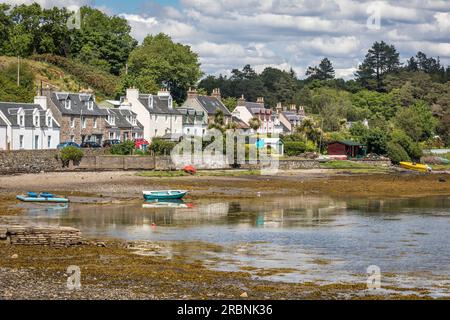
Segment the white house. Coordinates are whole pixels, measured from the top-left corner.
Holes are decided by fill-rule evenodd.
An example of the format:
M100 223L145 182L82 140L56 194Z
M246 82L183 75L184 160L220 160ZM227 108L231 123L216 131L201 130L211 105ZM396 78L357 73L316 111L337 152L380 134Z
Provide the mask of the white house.
M42 98L36 96L34 104L22 103L0 102L0 149L7 150L13 150L50 149L55 149L60 142L60 126L53 116L52 111L41 106Z
M275 133L275 126L273 114L271 109L265 107L264 100L262 97L257 99L257 102L246 102L243 96L238 100L238 104L232 114L232 115L237 118L244 122L245 124L249 125L252 118L257 118L260 122L260 126L256 133L263 134L269 134Z
M165 89L160 90L157 95L149 94L140 94L138 89L127 89L126 98L132 111L137 114L137 119L142 125L144 130L143 135L146 140L150 140L155 137L161 137L169 135L174 136L181 136L183 133L183 116L177 109L173 107L173 100L170 92Z
M207 121L205 118L205 114L203 111L199 111L195 109L185 108L178 108L178 110L183 116L183 135L192 136L204 136L208 128Z

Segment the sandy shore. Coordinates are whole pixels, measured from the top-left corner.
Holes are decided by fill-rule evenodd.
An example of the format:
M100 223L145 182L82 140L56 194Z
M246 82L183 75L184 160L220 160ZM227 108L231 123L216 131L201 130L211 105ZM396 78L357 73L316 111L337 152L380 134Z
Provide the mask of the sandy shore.
M189 196L193 198L216 197L255 197L259 194L265 196L320 194L332 196L357 197L406 197L440 195L450 195L450 174L444 174L435 175L394 172L379 174L354 173L340 170L316 169L314 170L300 170L279 172L276 176L249 175L223 176L147 177L138 176L135 172L79 172L57 173L29 174L13 176L0 176L0 195L13 194L29 191L46 191L53 192L68 196L77 196L81 195L103 197L110 197L118 199L141 199L142 190L155 189L184 189L190 191Z

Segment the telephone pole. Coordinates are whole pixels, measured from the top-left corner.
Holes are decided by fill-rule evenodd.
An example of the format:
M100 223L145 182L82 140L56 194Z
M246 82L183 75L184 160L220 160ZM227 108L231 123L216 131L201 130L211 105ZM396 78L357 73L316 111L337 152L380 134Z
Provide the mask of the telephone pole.
M19 88L20 84L20 56L18 56L17 59L17 85Z

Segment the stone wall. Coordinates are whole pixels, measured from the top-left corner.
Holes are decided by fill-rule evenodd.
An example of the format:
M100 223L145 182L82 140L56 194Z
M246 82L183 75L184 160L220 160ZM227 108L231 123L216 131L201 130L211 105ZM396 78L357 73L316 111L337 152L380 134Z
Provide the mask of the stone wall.
M32 226L28 227L24 226L9 226L5 227L0 227L0 240L6 240L13 245L39 245L63 247L81 244L82 242L81 232L77 229L66 227L48 227Z

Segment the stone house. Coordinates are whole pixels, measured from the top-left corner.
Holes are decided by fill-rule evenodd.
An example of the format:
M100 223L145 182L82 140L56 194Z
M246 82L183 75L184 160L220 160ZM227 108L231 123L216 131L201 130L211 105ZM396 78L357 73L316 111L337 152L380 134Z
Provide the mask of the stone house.
M161 89L156 95L150 94L141 94L138 89L131 88L126 91L126 99L130 105L130 110L137 114L137 120L143 125L143 137L150 142L153 137L174 136L181 136L183 133L183 116L173 104L173 99L169 91L165 89Z
M182 107L184 108L193 109L204 113L204 121L208 124L213 123L217 112L221 110L224 116L224 123L227 124L231 123L232 119L232 115L226 106L222 103L220 89L214 89L211 96L199 95L196 89L189 88L187 95L187 100L183 103Z
M96 103L94 94L87 92L76 93L60 92L54 92L50 90L44 90L44 93L47 98L48 108L54 113L55 117L61 126L61 134L60 138L61 142L72 141L80 144L86 141L93 141L101 144L105 137L110 136L105 118L106 116L103 110L99 108Z
M275 133L275 124L272 110L266 107L264 103L264 98L258 98L256 102L247 102L243 95L238 101L237 106L233 112L233 116L239 119L245 123L245 124L250 125L250 121L252 118L256 118L260 120L261 125L257 131L257 133L262 134L269 134Z
M53 115L52 111L41 105L43 101L42 97L35 97L35 103L22 103L0 102L0 150L18 150L49 149L55 149L60 142L60 125Z

